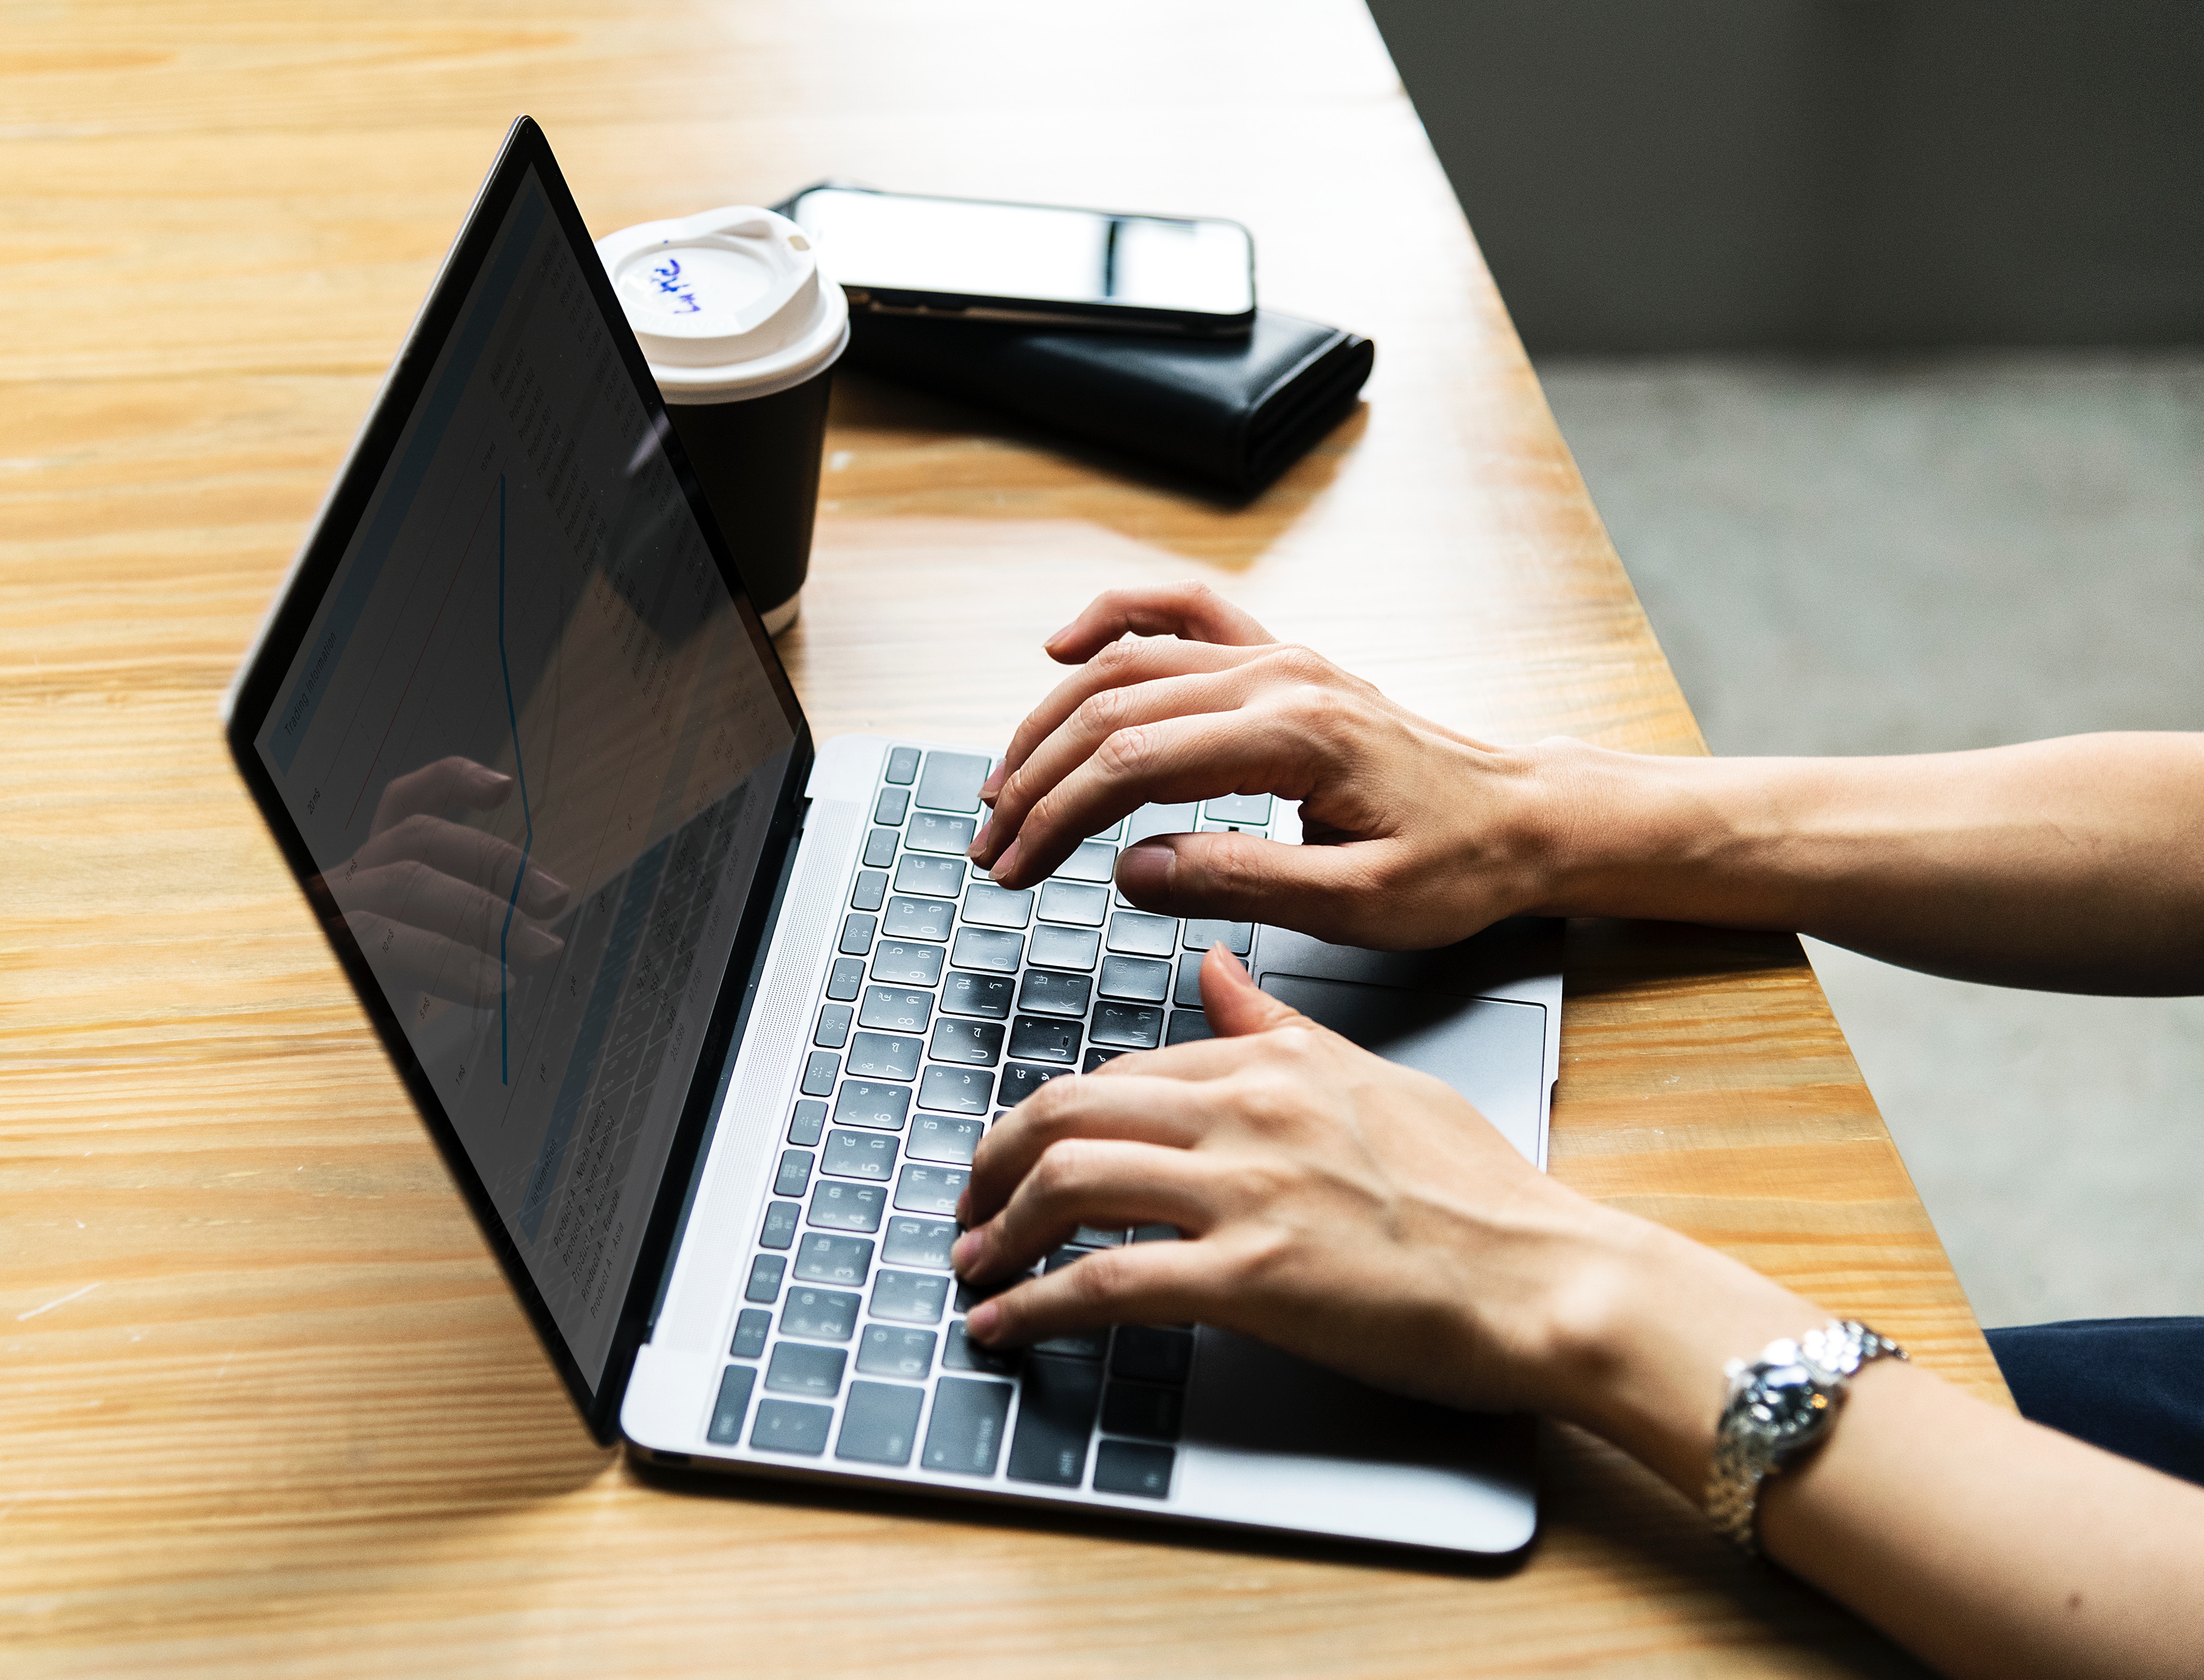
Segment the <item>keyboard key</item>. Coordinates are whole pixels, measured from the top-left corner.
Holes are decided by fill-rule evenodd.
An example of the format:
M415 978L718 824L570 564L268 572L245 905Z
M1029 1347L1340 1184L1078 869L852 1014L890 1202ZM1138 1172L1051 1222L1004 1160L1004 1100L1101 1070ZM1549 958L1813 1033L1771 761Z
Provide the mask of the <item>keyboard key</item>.
M984 881L975 881L967 890L963 903L963 921L975 926L1004 929L1023 929L1031 919L1034 896L1032 890L1010 890Z
M1196 1009L1174 1010L1169 1019L1166 1043L1171 1045L1208 1039L1216 1036L1203 1011Z
M1160 1045L1164 1012L1159 1009L1105 1000L1096 1007L1090 1031L1091 1040L1099 1044L1108 1044L1130 1050L1152 1049Z
M909 797L908 790L891 786L882 790L877 799L874 817L875 823L894 827L902 824L908 811Z
M825 1174L885 1182L892 1177L898 1151L897 1139L892 1134L870 1131L837 1130L829 1133L819 1169Z
M992 1070L939 1064L927 1067L919 1087L918 1100L921 1108L976 1115L986 1113L992 1094L994 1078ZM919 1155L918 1158L935 1158Z
M1169 962L1114 955L1103 961L1099 992L1101 996L1157 1005L1164 1002L1172 986L1172 970Z
M827 997L833 1001L849 1003L856 998L865 967L861 958L838 957L832 964L827 985Z
M1087 1444L1097 1412L1103 1378L1099 1366L1086 1362L1037 1357L1027 1360L1020 1384L1020 1406L1005 1475L1011 1479L1076 1488L1084 1479Z
M1050 879L1041 889L1040 914L1042 919L1099 928L1109 908L1109 890L1103 886Z
M1246 958L1252 949L1253 924L1207 920L1190 919L1185 923L1182 943L1187 949L1205 952L1212 945L1221 941L1236 955Z
M995 1474L1012 1390L1010 1384L944 1376L936 1385L934 1404L921 1456L921 1466L931 1470L986 1477Z
M762 1355L773 1315L761 1309L750 1308L739 1311L735 1332L732 1340L731 1356L737 1358L755 1359Z
M885 869L893 863L900 837L894 829L877 827L869 831L862 861L867 868Z
M894 890L898 893L914 893L955 898L963 890L965 862L962 858L911 854L904 857L895 870Z
M1172 1001L1177 1008L1199 1009L1202 1003L1200 983L1200 971L1206 950L1202 952L1189 952L1179 958L1176 979Z
M1101 1410L1100 1425L1105 1433L1135 1436L1152 1440L1174 1441L1179 1438L1183 1399L1180 1389L1113 1381L1107 1387Z
M969 1164L984 1129L984 1121L975 1118L951 1118L942 1115L921 1114L913 1116L907 1152L910 1159L958 1165ZM927 1093L923 1083L920 1095L924 1104ZM952 1069L938 1070L960 1078ZM991 1075L981 1082L992 1085ZM984 1106L972 1113L985 1113ZM928 1080L935 1070L929 1070Z
M947 1014L970 1015L1000 1020L1008 1018L1015 993L1015 980L1008 974L971 973L951 969L942 994L940 1007Z
M888 1265L926 1267L946 1271L950 1265L950 1252L957 1232L953 1222L899 1216L890 1219L881 1243L881 1260Z
M1126 1231L1120 1228L1100 1230L1082 1225L1076 1227L1070 1240L1072 1244L1097 1248L1122 1246L1126 1239Z
M898 1181L893 1206L901 1211L951 1216L969 1176L967 1171L945 1167L913 1163L904 1166Z
M779 1255L761 1254L754 1258L745 1292L745 1300L760 1303L770 1303L777 1298L787 1262Z
M878 985L867 986L857 1022L862 1027L879 1031L914 1033L924 1032L931 1018L933 1001L930 991L906 987Z
M784 1201L769 1202L760 1240L762 1247L785 1251L792 1246L802 1211L799 1203Z
M815 1031L814 1044L826 1049L838 1050L845 1044L851 1023L853 1012L849 1004L829 1003L822 1006Z
M1075 1062L1081 1041L1080 1022L1021 1015L1015 1019L1009 1052L1013 1056L1069 1064Z
M812 1051L808 1055L803 1074L799 1087L803 1095L812 1097L825 1097L832 1091L840 1068L840 1058L827 1051Z
M889 784L909 785L915 779L920 756L918 748L908 747L896 747L890 751L884 778Z
M1058 878L1094 883L1108 883L1112 878L1116 852L1116 848L1105 842L1090 839L1082 843L1055 873Z
M791 1198L802 1196L809 1182L814 1156L808 1150L791 1149L783 1151L778 1168L774 1189L775 1195Z
M1017 1007L1025 1012L1076 1017L1084 1015L1089 1003L1092 981L1085 975L1052 973L1028 969L1022 979Z
M936 1061L992 1067L998 1062L1005 1028L999 1024L985 1020L967 1020L945 1018L935 1024L927 1054Z
M910 1080L916 1077L924 1043L919 1038L860 1031L854 1035L848 1056L848 1070L852 1076L872 1080Z
M924 1391L918 1387L855 1381L851 1385L834 1454L839 1459L898 1466L907 1464L913 1449Z
M905 832L905 845L908 849L963 856L968 854L977 826L973 818L921 812L914 815Z
M877 926L876 918L869 914L854 913L845 917L838 949L842 954L861 956L869 950Z
M1133 1227L1129 1240L1134 1243L1182 1240L1182 1235L1177 1227L1167 1224L1152 1223Z
M1034 1344L1031 1350L1034 1353L1094 1362L1098 1369L1105 1351L1109 1336L1107 1328L1099 1328L1070 1333Z
M991 1350L967 1340L962 1318L951 1321L943 1350L943 1369L972 1370L997 1375L1014 1375L1022 1361L1019 1349Z
M821 1100L804 1099L794 1104L789 1134L789 1142L803 1147L814 1147L818 1143L827 1111L827 1104Z
M862 1287L868 1274L874 1245L863 1238L832 1236L813 1231L804 1234L797 1251L794 1275L798 1281Z
M1097 840L1115 843L1123 832L1124 825L1122 818L1119 821L1096 833L1092 837Z
M998 1103L1006 1110L1024 1100L1051 1080L1073 1071L1068 1067L1049 1067L1022 1065L1014 1062L1005 1067L1000 1079L997 1097Z
M1178 949L1178 930L1176 920L1135 911L1120 911L1111 918L1107 946L1111 952L1165 959L1173 955Z
M934 1331L868 1323L860 1338L856 1369L864 1374L923 1381L930 1374L937 1337Z
M1196 831L1198 809L1194 802L1182 804L1146 806L1133 813L1128 825L1125 843L1129 846L1153 835Z
M980 807L979 791L990 769L990 760L985 755L936 751L927 754L924 772L917 785L917 804L934 809L960 812L976 812Z
M987 970L1005 974L1016 973L1024 946L1022 934L964 927L958 931L951 953L951 962L956 968Z
M1090 1074L1108 1062L1127 1053L1124 1050L1098 1049L1089 1049L1081 1068L1081 1073Z
M892 985L932 987L939 981L942 972L945 954L940 945L883 940L874 953L872 970L874 979ZM854 986L849 994L851 1000L857 996Z
M886 1193L884 1186L821 1180L812 1195L807 1222L812 1226L829 1230L871 1233L877 1230L885 1209Z
M1265 826L1271 820L1272 800L1269 794L1228 796L1207 800L1203 806L1204 814L1219 822L1245 825Z
M738 1443L756 1375L755 1369L749 1366L730 1366L726 1368L707 1436L713 1443L732 1445Z
M1190 1369L1194 1340L1192 1331L1167 1328L1129 1325L1119 1328L1111 1362L1112 1375L1164 1384L1183 1384Z
M904 1125L911 1093L909 1086L852 1080L844 1081L837 1096L833 1117L837 1123L886 1130L900 1130Z
M812 1456L823 1454L833 1414L831 1407L767 1398L760 1402L749 1442L753 1449Z
M1035 927L1030 939L1029 960L1036 965L1069 969L1093 970L1099 953L1099 930L1063 926L1043 924Z
M1083 1248L1067 1245L1055 1250L1047 1257L1043 1268L1044 1275L1054 1274L1086 1257L1088 1251Z
M946 941L949 937L955 905L951 901L896 896L888 900L882 928L890 938Z
M1093 1491L1162 1500L1169 1494L1176 1453L1172 1448L1107 1440L1097 1446L1093 1483Z
M875 1277L868 1310L873 1318L929 1325L939 1322L948 1296L950 1280L946 1275L893 1270L884 1268Z
M854 1333L861 1298L853 1293L791 1286L782 1308L779 1326L781 1334L822 1341L847 1342ZM842 1364L838 1355L834 1363L834 1381L838 1384ZM775 1362L777 1366L787 1344L776 1344ZM785 1383L774 1383L769 1375L768 1387L788 1387Z
M883 871L862 869L858 872L851 896L851 908L858 911L877 912L880 908L886 891L887 876Z

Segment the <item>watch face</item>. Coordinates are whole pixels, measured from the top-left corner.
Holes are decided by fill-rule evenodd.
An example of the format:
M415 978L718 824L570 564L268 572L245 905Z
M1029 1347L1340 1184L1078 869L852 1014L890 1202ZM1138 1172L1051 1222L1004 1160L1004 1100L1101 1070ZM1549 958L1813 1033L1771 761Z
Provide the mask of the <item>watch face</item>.
M1781 1440L1793 1440L1816 1434L1831 1412L1831 1400L1810 1369L1802 1363L1765 1367L1755 1375L1749 1406L1755 1423Z

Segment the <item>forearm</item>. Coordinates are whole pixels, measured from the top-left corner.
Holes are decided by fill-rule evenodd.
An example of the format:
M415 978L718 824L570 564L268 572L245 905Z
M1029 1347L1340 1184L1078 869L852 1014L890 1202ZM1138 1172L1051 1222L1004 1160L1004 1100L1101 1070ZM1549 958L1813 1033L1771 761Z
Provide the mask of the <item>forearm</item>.
M2204 1644L2204 1492L2070 1440L1975 1399L1917 1368L1883 1360L1863 1368L1828 1442L1814 1457L1764 1485L1760 1535L1770 1559L1829 1593L1943 1671L1954 1675L2189 1674ZM1610 1281L1585 1288L1574 1328L1578 1349L1553 1410L1616 1440L1697 1503L1702 1496L1723 1393L1721 1364L1827 1321L1828 1315L1731 1261L1663 1231L1617 1227L1603 1234L1591 1271Z
M1774 760L1676 759L1615 754L1562 742L1535 748L1537 797L1549 813L1537 907L1550 913L1617 915L1799 931L1912 967L1988 982L2072 991L2160 994L2204 991L2204 736L2130 733L2077 737L1974 752L1889 759Z

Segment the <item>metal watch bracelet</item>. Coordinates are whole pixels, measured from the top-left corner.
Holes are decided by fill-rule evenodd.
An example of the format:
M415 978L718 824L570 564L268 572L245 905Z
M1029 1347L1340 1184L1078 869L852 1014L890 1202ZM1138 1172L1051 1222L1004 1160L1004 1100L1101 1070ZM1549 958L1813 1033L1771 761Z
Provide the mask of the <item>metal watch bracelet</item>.
M1759 1500L1763 1483L1815 1450L1829 1434L1848 1394L1849 1379L1864 1364L1881 1357L1907 1358L1897 1343L1854 1321L1833 1321L1796 1339L1772 1341L1754 1361L1732 1360L1724 1368L1730 1388L1720 1420L1703 1501L1712 1526L1750 1556L1757 1556Z

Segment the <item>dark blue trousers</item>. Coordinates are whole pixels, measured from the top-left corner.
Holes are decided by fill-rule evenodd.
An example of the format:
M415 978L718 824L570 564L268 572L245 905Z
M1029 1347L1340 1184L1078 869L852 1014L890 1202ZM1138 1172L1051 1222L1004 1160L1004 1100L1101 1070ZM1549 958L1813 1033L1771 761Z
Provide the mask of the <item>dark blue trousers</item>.
M1987 1331L1989 1344L2021 1412L2028 1418L2193 1482L2204 1484L2204 1317L2160 1317L2067 1322Z

